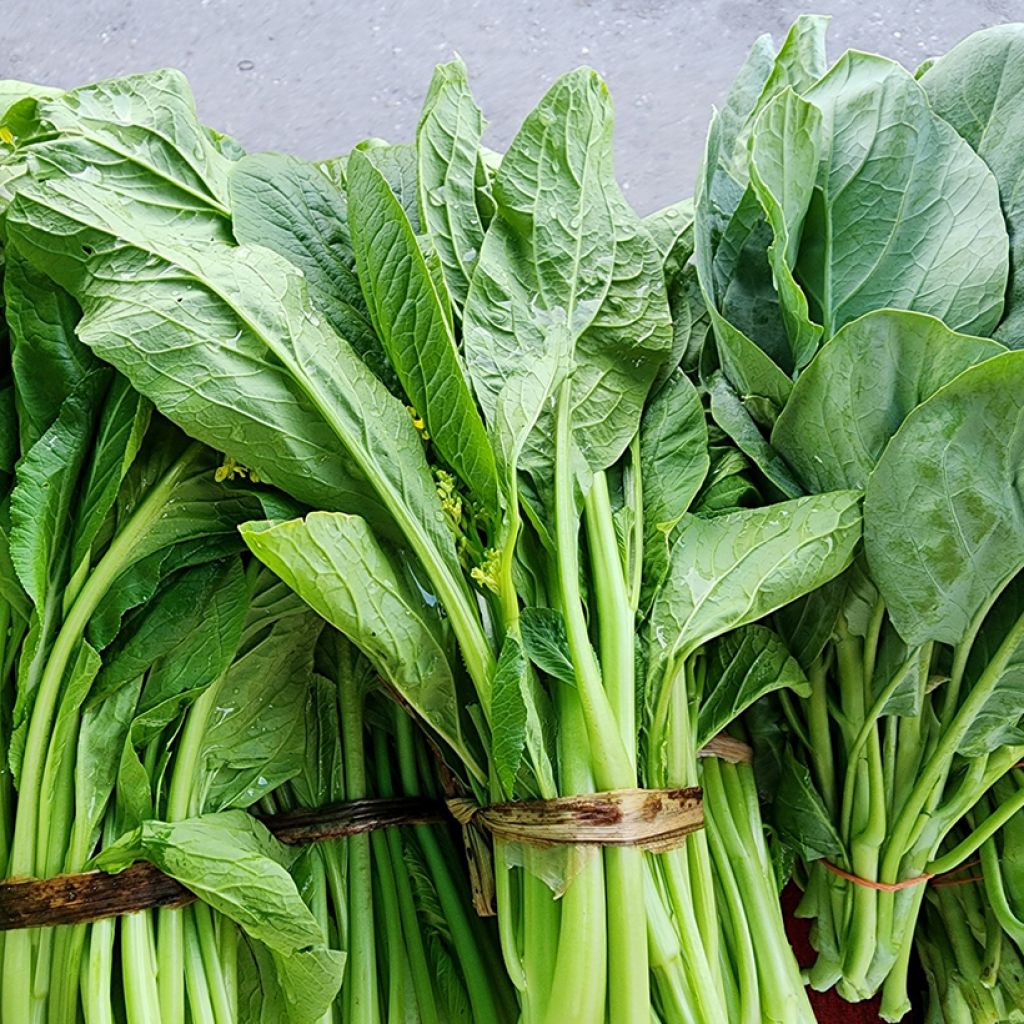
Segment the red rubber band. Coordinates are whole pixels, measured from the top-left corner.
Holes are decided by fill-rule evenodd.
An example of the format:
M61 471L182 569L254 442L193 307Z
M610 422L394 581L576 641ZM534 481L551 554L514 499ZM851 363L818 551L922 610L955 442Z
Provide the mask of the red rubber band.
M845 871L822 857L820 863L831 872L848 881L866 888L886 892L897 892L921 884L926 883L936 876L932 874L924 874L896 883L886 883L869 880Z

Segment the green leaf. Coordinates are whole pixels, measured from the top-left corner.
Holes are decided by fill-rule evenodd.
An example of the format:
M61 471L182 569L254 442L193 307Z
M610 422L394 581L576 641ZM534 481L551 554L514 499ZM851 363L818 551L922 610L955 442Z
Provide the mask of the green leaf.
M803 671L781 640L772 630L760 625L748 625L716 638L707 648L707 676L713 682L699 709L696 745L700 748L735 720L752 704L765 694L778 689L789 688L804 698L810 695L810 688Z
M768 258L789 343L789 352L783 367L798 371L810 361L818 347L822 332L821 326L811 321L806 297L793 274L805 216L810 204L822 150L822 116L818 108L800 98L790 87L776 95L765 107L756 122L751 145L750 180L772 231L773 239L768 249Z
M268 153L244 157L231 169L230 184L233 231L239 243L269 247L303 272L312 303L339 335L345 339L381 380L390 383L394 376L371 324L358 279L348 224L347 202L344 192L332 184L320 170L306 162L284 154Z
M658 680L656 668L677 662L716 636L760 618L821 585L840 573L850 562L860 536L859 493L840 490L760 508L733 512L707 519L688 514L673 547L668 577L655 599L650 618L651 679Z
M783 497L792 498L800 496L803 491L784 461L765 439L752 417L751 413L736 394L723 374L717 371L709 377L706 385L710 399L710 410L713 418L717 424L764 475Z
M203 810L219 811L230 807L248 807L303 770L306 745L306 701L313 682L313 650L323 624L317 617L301 611L297 615L277 621L266 636L232 663L217 690L217 709L204 736L202 752L205 800Z
M60 134L32 152L35 160L62 173L69 160L86 178L105 179L109 188L138 193L152 215L175 223L180 234L190 234L194 226L202 235L209 231L212 218L225 237L228 230L228 177L230 165L196 117L194 101L184 74L171 68L143 74L125 76L78 88L38 102L38 119ZM172 194L175 201L170 209L163 205Z
M343 175L347 189L351 157L357 153L363 154L370 160L377 171L383 176L406 216L414 233L421 237L422 227L419 217L418 161L416 145L406 143L390 144L380 139L368 139L358 144L349 156L345 157ZM326 161L326 169L330 178L333 170L336 174L335 161Z
M380 673L434 730L473 765L474 759L462 738L459 698L449 658L439 638L434 609L428 606L423 594L408 583L363 519L338 513L314 512L299 521L247 523L241 528L243 538L255 555L299 594L317 612L359 646Z
M60 585L66 570L69 524L76 485L87 458L99 404L112 376L109 370L96 370L87 375L62 405L56 420L19 462L11 499L10 556L23 587L38 609L49 598L50 585Z
M574 362L572 381L572 437L591 469L604 469L619 458L636 431L645 398L670 349L671 325L659 254L653 241L624 201L614 179L612 160L612 111L606 88L594 72L583 68L560 78L526 120L503 159L493 186L497 210L484 241L464 313L464 346L468 368L481 404L490 420L505 382L527 362L541 358L554 337L567 339ZM532 448L523 468L541 471L550 461L551 413L546 413L535 430L545 443Z
M973 618L1024 564L1024 515L1019 468L1024 457L1024 353L1007 352L968 368L910 414L884 451L868 481L865 500L865 546L872 573L898 631L909 645L934 640L955 645L965 636Z
M151 404L131 388L123 377L116 376L106 394L96 427L88 464L83 475L71 550L71 567L76 568L87 558L103 527L105 519L114 505L119 488L141 447L150 422Z
M822 111L825 141L818 187L805 223L797 270L829 337L846 323L871 310L886 307L910 309L940 317L951 329L984 335L999 323L1007 275L1008 244L995 179L970 147L932 111L921 85L899 64L878 56L850 51L804 97Z
M663 272L668 282L680 274L692 255L694 248L693 224L694 220L694 199L686 199L670 205L643 218L643 224L656 244L663 263Z
M842 488L863 488L889 440L914 408L968 367L1005 351L998 343L957 333L932 317L918 313L882 310L867 314L843 327L803 373L772 433L772 442L809 490L820 491Z
M932 64L920 82L934 111L951 125L983 159L994 174L999 187L1003 212L1009 230L1011 275L1004 316L994 336L1014 349L1024 343L1024 159L1019 142L1024 135L1024 110L1021 100L1024 89L1024 25L1006 24L974 33Z
M697 390L682 373L674 372L648 403L644 411L639 433L640 469L643 492L644 560L642 606L647 607L668 569L671 538L678 524L691 505L706 478L710 463L704 410Z
M802 95L825 71L824 35L827 19L806 15L795 22L776 58L768 36L757 39L721 110L712 120L695 199L696 262L704 298L715 334L722 370L744 399L753 396L767 400L777 413L784 406L790 385L787 372L795 368L767 252L773 234L750 181L750 153L752 134L762 112L786 88Z
M499 782L506 796L511 800L516 788L516 783L526 746L527 708L524 692L527 662L522 646L513 634L509 632L506 636L498 661L494 679L491 717L492 727L492 758Z
M982 757L1004 746L1024 744L1024 643L1016 643L993 691L968 728L957 749L964 757ZM977 682L1024 612L1024 579L1018 576L1005 589L988 614L972 646L964 677L968 686Z
M314 1024L328 1011L340 987L345 955L327 948L325 936L300 895L287 869L296 853L276 841L264 827L243 811L229 811L174 822L146 821L135 831L127 834L93 861L95 867L116 873L139 858L149 860L239 926L253 939L270 950L291 1024Z
M207 603L227 572L231 569L231 561L210 563L186 570L169 580L159 591L156 598L130 616L116 638L104 653L104 663L94 688L93 698L99 700L111 695L131 681L142 677L155 662L167 655L185 638L193 636L205 619Z
M420 222L439 255L447 288L459 310L465 305L471 280L484 238L484 228L476 203L476 179L480 141L485 125L483 117L471 94L465 66L459 58L436 67L424 104L417 131L417 155Z
M466 381L449 319L410 224L382 175L366 156L356 152L348 165L349 213L356 260L371 316L390 360L411 402L422 416L436 448L489 511L497 510L497 482L493 454L480 416Z
M539 669L554 679L571 686L577 685L569 647L565 623L561 613L554 609L528 606L522 610L520 621L522 645L528 657Z
M811 861L824 858L834 858L844 853L843 844L825 808L823 800L812 782L808 769L787 749L781 763L781 772L774 791L773 806L773 820L781 838L796 849L805 860Z
M74 335L81 310L70 296L17 254L17 248L8 244L5 248L4 281L5 317L10 332L12 369L14 377L22 448L26 451L55 421L63 402L98 364L91 352Z

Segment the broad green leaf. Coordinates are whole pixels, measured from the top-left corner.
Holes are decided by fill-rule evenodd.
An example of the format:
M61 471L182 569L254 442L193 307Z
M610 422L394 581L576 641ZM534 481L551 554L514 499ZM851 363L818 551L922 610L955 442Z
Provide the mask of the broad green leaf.
M202 605L202 616L196 623L191 616L184 616L176 635L174 644L165 648L149 668L145 688L139 703L140 712L144 712L185 691L200 691L212 684L228 671L239 645L248 609L248 586L238 556L215 566L216 575ZM142 635L147 639L154 639L153 631L147 629ZM131 648L139 648L139 638L137 633ZM203 570L191 570L194 575Z
M80 312L74 300L61 288L19 256L15 247L8 244L5 248L4 281L5 318L10 332L12 369L14 377L22 449L27 450L54 423L62 404L88 373L99 365L94 356L74 335Z
M751 184L771 228L773 239L768 249L768 258L789 343L789 351L783 367L798 371L810 361L818 347L822 328L810 320L807 299L793 275L803 224L812 196L822 150L822 117L818 108L800 98L790 87L776 96L765 106L756 123L752 140L750 170Z
M930 315L882 309L865 315L843 327L804 371L772 433L772 446L779 451L810 491L865 487L867 479L893 434L914 408L968 367L1005 351L998 343L956 333Z
M365 653L379 673L392 685L423 719L472 764L474 760L462 738L459 699L449 658L439 637L434 610L402 575L363 519L338 513L312 512L305 519L286 522L245 523L241 534L253 553L300 595L319 614L348 637Z
M497 481L493 455L483 424L466 380L446 309L407 218L381 175L367 157L357 152L350 159L348 169L349 216L356 259L370 314L390 360L411 402L424 420L435 447L489 511L497 510Z
M701 747L724 729L757 700L772 690L787 688L804 697L811 693L803 671L781 640L772 630L760 625L748 625L716 638L707 648L707 678L710 684L698 712L696 746Z
M787 749L781 761L781 772L773 792L773 809L772 820L782 839L797 850L807 862L823 858L836 858L844 853L843 844L805 765L797 760Z
M493 185L497 211L484 241L464 313L464 346L468 366L478 397L489 419L493 418L499 394L510 377L547 350L552 334L567 338L574 362L571 397L573 440L591 469L604 469L618 459L636 431L645 398L671 347L671 324L657 247L625 202L614 179L612 160L612 111L606 88L593 71L582 69L561 77L526 120L504 158ZM548 412L536 427L546 451L531 450L529 462L550 462L550 416Z
M328 1011L341 985L345 955L327 948L326 939L310 910L306 907L287 869L297 854L274 839L266 829L245 812L235 810L173 822L147 821L95 858L94 866L115 873L138 859L146 859L177 880L271 951L291 1024L314 1024Z
M217 687L217 710L205 733L201 755L205 778L203 811L250 806L302 770L305 757L306 702L313 682L313 650L323 624L316 616L302 614L279 620L262 640L234 661Z
M347 219L347 202L344 192L335 186L313 165L284 154L268 153L244 157L231 169L230 186L233 233L239 242L250 245L262 245L282 255L303 272L312 302L339 335L346 339L380 379L390 383L394 376L371 324L357 275Z
M967 369L909 414L884 451L868 481L865 500L865 546L872 573L895 626L908 645L933 640L957 645L980 610L1024 564L1024 512L1019 469L1024 453L1024 353L1007 352Z
M995 179L981 160L955 131L932 111L921 85L899 64L878 56L850 51L804 97L822 111L824 143L819 182L805 224L797 270L828 338L846 323L873 309L892 307L933 314L955 330L987 335L1000 320L1008 269L1008 243Z
M807 671L822 652L831 638L846 595L848 574L844 573L800 599L780 608L774 617L774 626L785 640L787 646L803 669Z
M675 372L646 405L641 422L639 437L641 482L643 491L644 563L641 605L646 608L668 570L671 537L705 480L710 464L704 409L696 389L682 373Z
M668 576L653 604L649 628L651 679L659 681L658 669L681 660L714 637L762 617L829 581L849 564L860 536L861 522L858 492L837 491L759 508L733 512L707 519L688 514L673 546Z
M46 182L25 182L7 217L8 231L18 236L29 258L69 288L86 310L78 331L83 341L116 366L163 412L205 442L234 456L299 499L316 506L365 512L385 531L394 519L403 538L415 549L431 579L450 601L467 600L451 534L445 524L420 440L405 409L311 307L302 276L283 259L263 248L208 243L182 246L175 230L150 219L145 205L113 203L102 183L69 176ZM58 253L51 242L55 231L63 240Z
M90 699L83 709L74 766L75 831L86 834L90 850L98 838L101 823L117 779L120 757L127 738L141 688L141 678L136 678L103 700Z
M471 94L465 66L459 58L436 67L424 104L417 131L417 157L420 223L429 236L440 258L448 291L459 310L465 305L471 280L484 238L484 229L476 202L476 179L480 141L485 125L483 117Z
M554 609L529 606L521 610L520 627L522 645L529 659L543 672L562 683L575 686L576 679L569 647L565 623L561 613Z
M227 235L228 227L228 175L230 166L197 118L193 98L184 74L171 68L139 75L130 75L85 86L38 102L38 119L60 135L32 151L34 160L63 169L69 160L85 178L105 180L109 188L135 195L156 218L173 220L180 234L208 232L211 220L220 221L217 229ZM164 205L173 194L173 207Z
M1024 25L1007 24L976 32L933 63L921 82L933 110L956 130L983 159L996 177L1010 238L1010 280L1003 319L994 336L1014 349L1024 344L1024 158L1019 141L1024 135Z

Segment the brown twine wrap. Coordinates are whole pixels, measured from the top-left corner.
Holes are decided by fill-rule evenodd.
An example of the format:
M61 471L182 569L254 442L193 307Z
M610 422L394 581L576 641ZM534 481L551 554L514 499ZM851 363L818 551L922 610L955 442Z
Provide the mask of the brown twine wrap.
M703 827L703 809L700 788L628 789L539 801L524 801L482 806L463 794L456 778L442 770L446 802L420 798L365 799L313 809L302 809L259 818L279 840L289 845L313 843L402 825L435 825L455 820L461 824L468 859L474 906L481 915L494 914L494 873L487 831L496 839L536 846L634 846L656 854L678 848L689 834ZM149 863L138 863L113 876L99 871L62 875L47 879L14 879L0 882L0 930L80 924L157 907L181 907L196 901L196 895ZM698 753L738 763L751 762L750 746L723 734L714 738Z
M448 799L447 804L454 817L464 826L474 825L486 829L497 839L537 846L566 845L634 846L656 854L678 848L689 834L703 826L703 811L700 788L625 789L545 800L523 801L482 806L467 798Z
M115 875L95 871L57 876L49 879L15 879L0 883L0 931L41 926L84 923L160 906L185 906L198 898L179 883L148 863L137 863ZM365 799L310 810L302 809L259 818L280 841L290 845L318 842L400 825L435 824L451 820L441 801L404 797L389 799Z

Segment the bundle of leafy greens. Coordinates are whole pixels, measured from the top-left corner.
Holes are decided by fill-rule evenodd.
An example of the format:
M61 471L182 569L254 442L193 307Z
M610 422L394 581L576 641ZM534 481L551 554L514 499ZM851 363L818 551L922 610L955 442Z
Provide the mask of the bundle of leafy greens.
M472 913L468 879L448 833L424 830L331 842L302 851L278 843L251 814L378 795L434 793L436 772L410 721L381 697L372 667L245 549L238 528L248 520L295 514L301 508L228 459L188 438L81 341L83 310L69 293L38 272L7 236L3 272L3 472L0 478L0 749L0 856L10 877L45 877L95 866L117 871L141 856L202 897L193 907L140 912L118 921L6 933L0 940L0 1019L5 1021L90 1022L371 1021L413 1016L424 1021L514 1020L512 989L501 977L495 933ZM27 173L22 153L5 163L7 179Z
M966 862L1024 803L1020 781L990 787L1024 757L1018 663L1024 632L1018 573L1024 564L1020 480L1024 359L1020 354L1019 185L1024 166L1010 126L1018 114L1024 31L1015 25L980 33L912 75L888 59L851 52L827 69L822 18L799 19L777 55L765 39L755 46L711 132L695 205L696 264L716 344L701 364L714 418L780 494L792 497L850 488L864 491L864 542L852 566L833 583L780 613L774 623L810 678L809 696L785 695L753 719L777 831L802 857L803 913L815 919L813 984L859 1001L882 988L882 1015L896 1021L910 1008L907 978L927 877ZM993 792L956 844L942 844L964 817ZM948 978L936 965L942 941L927 946L932 978ZM938 898L940 920L952 914L953 895Z
M195 906L4 937L2 1021L524 1021L787 1024L814 1020L778 909L779 885L797 879L818 954L809 981L856 1001L880 991L886 1020L906 1014L915 948L929 979L934 1020L996 1019L1018 1005L1024 888L1013 857L1024 801L1024 727L1018 666L1024 650L1021 357L1021 152L1013 144L1024 80L1024 28L983 31L914 74L879 56L852 52L827 66L824 18L802 17L780 47L759 39L710 129L696 196L641 219L626 203L612 173L612 108L604 83L588 68L558 78L502 155L482 147L484 121L458 60L436 69L413 143L363 142L346 156L311 164L283 154L251 154L199 122L184 78L159 71L62 92L8 82L0 90L5 352L0 390L0 736L12 774L0 773L0 849L12 877L151 861L202 897ZM376 795L437 794L435 759L482 805L618 790L702 788L705 827L668 851L492 840L497 939L472 912L465 868L448 832L423 826L294 850L275 842L254 814ZM927 885L979 857L984 883Z
M846 489L765 505L743 476L744 457L708 424L700 393L678 368L700 331L687 204L642 221L625 204L611 171L612 108L603 82L588 69L558 79L500 159L479 146L483 123L458 62L437 70L414 145L363 144L345 158L314 166L282 155L247 156L199 125L183 79L169 71L18 100L6 113L10 200L3 225L9 250L81 309L75 336L183 430L315 511L300 517L276 507L242 515L241 537L258 558L356 646L427 727L482 803L620 789L706 785L708 831L659 856L628 846L554 853L507 840L494 844L498 923L505 965L527 1020L812 1020L779 914L776 883L749 766L697 762L699 749L767 689L808 684L774 632L754 622L843 572L860 537L859 493ZM220 805L194 763L222 701L215 691L193 707L174 744L174 765L154 752L143 772L171 773L166 801L99 857L108 869L141 855L170 868L168 829L203 828ZM216 1019L219 978L205 971L221 941L202 908L158 914L156 995L166 1020L181 1011L180 975L162 982L164 950L201 991L200 965ZM376 1019L368 942L390 942L394 913L374 937L356 881L349 887L348 1019ZM501 988L458 952L475 1019L501 1019ZM49 862L16 833L11 871L49 873L69 865L65 842L47 839ZM7 947L10 976L51 962L29 936ZM349 866L365 877L367 843L349 845ZM341 730L356 729L357 708L342 701ZM424 993L428 974L420 958L409 976ZM405 980L391 973L388 986L397 1001ZM12 1003L35 997L6 984Z

